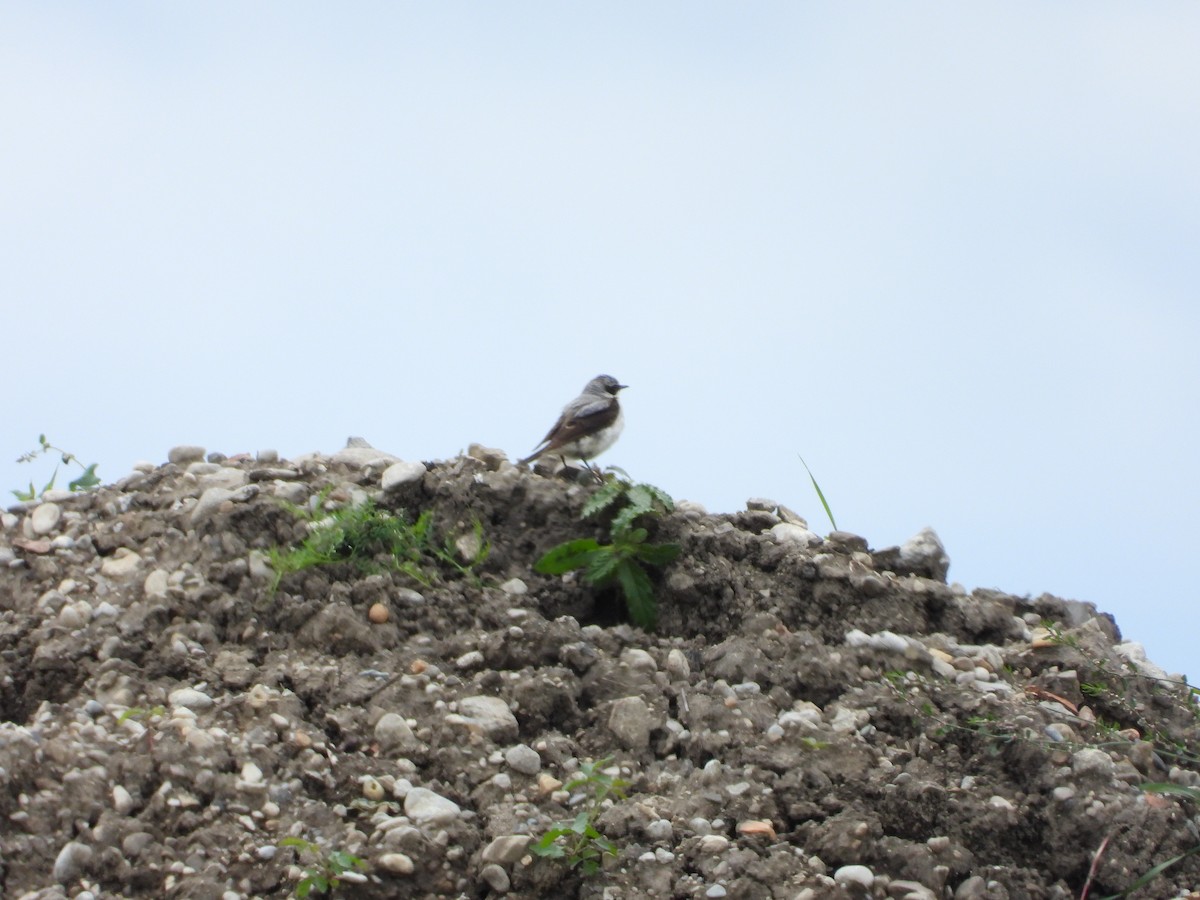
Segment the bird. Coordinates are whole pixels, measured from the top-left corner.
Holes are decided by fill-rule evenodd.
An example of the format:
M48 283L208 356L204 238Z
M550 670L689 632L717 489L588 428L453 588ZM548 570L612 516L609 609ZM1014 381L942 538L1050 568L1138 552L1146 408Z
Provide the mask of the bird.
M527 464L547 453L556 453L566 465L567 458L580 460L595 474L588 461L612 446L623 429L624 417L617 398L617 393L627 387L608 375L598 375L587 383L580 395L566 405L558 419L530 456L518 461L522 465Z

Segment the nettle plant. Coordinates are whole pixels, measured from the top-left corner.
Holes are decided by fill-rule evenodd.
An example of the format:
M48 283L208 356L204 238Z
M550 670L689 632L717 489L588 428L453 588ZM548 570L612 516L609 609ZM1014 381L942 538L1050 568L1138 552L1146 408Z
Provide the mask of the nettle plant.
M534 567L540 574L559 575L581 569L583 580L596 587L618 586L624 597L631 618L638 625L648 630L655 626L657 619L657 604L647 566L665 566L677 557L681 549L677 543L648 543L649 529L636 525L639 520L658 518L674 509L672 497L653 485L629 482L610 473L606 474L606 483L584 504L580 520L592 518L606 511L613 513L608 529L610 543L603 543L591 537L566 542L551 549L538 560Z
M612 762L611 756L600 760L581 763L579 773L565 785L565 789L573 793L572 801L581 803L582 807L573 820L554 823L530 849L536 855L543 858L564 860L571 868L579 868L584 875L591 875L600 870L605 855L616 856L618 851L617 845L598 830L597 821L602 812L615 800L624 800L629 782L606 769Z

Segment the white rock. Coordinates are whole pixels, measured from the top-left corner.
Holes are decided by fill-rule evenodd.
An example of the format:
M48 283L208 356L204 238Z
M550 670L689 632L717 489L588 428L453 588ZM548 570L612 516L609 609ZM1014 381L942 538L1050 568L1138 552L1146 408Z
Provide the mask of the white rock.
M216 471L199 477L198 485L203 490L215 487L233 490L246 484L248 480L247 473L238 468L218 466Z
M472 729L477 729L497 740L501 740L516 736L519 730L519 725L512 711L503 699L489 696L471 696L458 701L458 713L447 716L446 721L452 724L464 725Z
M644 649L636 648L628 648L620 654L620 661L634 670L652 673L657 671L657 664L651 654Z
M62 516L61 507L54 503L42 503L34 509L30 517L31 529L35 535L47 535L56 528Z
M711 834L707 834L700 839L699 846L701 851L708 855L715 855L726 851L730 846L730 839L723 835Z
M360 468L371 466L378 468L385 467L397 462L401 462L398 457L367 445L347 446L336 452L332 458L335 463L341 463L353 468Z
M537 774L541 769L542 762L539 754L526 744L517 744L505 751L504 758L509 767L519 773L532 776Z
M168 588L168 572L163 569L156 569L146 577L143 586L143 590L147 598L158 599L166 599Z
M510 596L521 596L526 594L528 590L526 583L519 578L514 577L503 583L500 586L501 591Z
M112 557L107 558L101 565L101 574L111 578L124 578L133 574L142 563L142 558L137 553L126 548L118 548Z
M532 839L530 835L502 835L493 839L484 850L481 856L482 862L489 863L511 864L521 859Z
M458 819L462 811L456 803L425 788L415 787L408 791L404 801L405 814L417 825L445 826Z
M690 665L686 656L683 651L678 648L673 648L668 652L665 664L665 671L675 680L688 680L690 676Z
M403 716L394 712L389 712L380 717L374 728L374 735L383 750L388 751L409 747L415 743L416 739L413 731Z
M870 868L860 865L846 865L836 870L833 875L835 882L844 887L854 885L867 889L873 887L875 876Z
M85 844L76 841L72 841L65 844L56 859L53 868L54 879L61 884L69 884L78 880L92 857L93 853L92 848Z
M235 492L229 489L221 487L210 487L203 492L191 512L190 519L193 525L203 520L216 511L226 500L230 500Z
M119 815L127 815L134 809L134 801L132 796L126 788L120 785L115 785L112 789L113 808Z
M400 461L389 465L383 472L381 476L381 487L386 491L392 491L402 486L420 481L428 471L424 463Z
M950 565L950 560L936 532L927 526L903 544L900 549L900 559L911 565L922 565L928 567L937 578L944 580Z
M180 465L186 463L203 460L205 455L205 448L193 445L180 445L170 449L168 453L168 461L173 464Z
M1085 748L1073 753L1071 762L1073 774L1083 777L1091 776L1106 779L1111 778L1115 770L1115 764L1107 752L1097 748Z
M507 893L511 886L510 880L506 871L499 865L492 863L482 867L479 873L481 879L485 882L495 891L500 894Z
M412 873L415 868L413 860L405 854L397 852L389 852L378 857L377 863L380 868L393 874L407 875Z
M171 707L182 707L193 711L211 708L214 704L213 699L200 690L188 687L183 687L170 692L168 699Z
M781 521L770 529L770 533L775 541L780 544L789 543L796 543L802 546L811 546L821 543L821 537L801 525Z
M629 696L613 701L608 720L608 728L626 749L637 750L647 748L649 744L650 733L657 723L657 718L651 709L640 696Z

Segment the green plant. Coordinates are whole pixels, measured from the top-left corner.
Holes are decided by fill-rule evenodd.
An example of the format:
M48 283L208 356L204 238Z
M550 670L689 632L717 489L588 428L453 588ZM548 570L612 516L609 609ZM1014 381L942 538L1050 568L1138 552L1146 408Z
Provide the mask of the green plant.
M296 507L300 516L312 522L309 533L298 547L290 549L272 548L269 552L269 562L276 575L270 591L275 592L284 575L312 567L340 563L351 563L362 571L371 571L383 567L402 572L426 586L432 582L422 565L428 557L450 566L461 574L474 576L474 569L486 559L491 545L483 539L482 525L477 521L474 526L475 550L472 557L464 562L459 559L453 542L448 536L440 545L433 540L433 512L427 509L413 522L378 507L371 500L361 504L339 508L318 520L314 519L321 507L319 503L312 511L303 507Z
M362 877L359 873L367 869L364 860L347 852L339 850L324 851L320 844L297 837L287 837L280 841L279 846L298 848L302 857L307 857L309 863L295 889L295 896L301 900L312 892L327 893L335 889L344 881L357 881Z
M73 463L79 466L83 471L79 477L69 482L68 488L72 491L86 491L100 484L100 479L96 474L97 462L86 466L73 454L49 443L44 434L38 436L40 447L23 454L17 459L18 463L30 462L41 455L52 451L61 455L61 464L69 465ZM49 481L39 492L31 480L27 491L13 490L12 492L17 499L24 502L35 500L54 488L59 468L57 464Z
M531 848L532 853L543 858L564 859L571 868L580 868L584 875L592 875L600 869L604 855L617 856L617 846L597 829L596 823L609 798L624 800L629 782L604 770L611 762L611 757L596 761L581 763L579 774L565 784L566 791L580 791L579 800L585 805L571 821L560 821L551 826Z
M658 517L675 508L671 497L653 485L633 483L609 475L610 479L584 504L580 519L587 519L607 510L615 510L609 528L610 543L602 544L594 538L583 538L563 543L549 550L534 564L535 571L549 575L561 575L572 570L583 570L583 580L597 588L615 584L620 588L632 620L643 628L652 629L657 621L657 609L653 586L645 566L665 566L676 558L682 548L674 543L653 544L647 542L649 531L643 527L635 527L636 520L643 517Z
M804 459L798 454L800 460L804 466L809 476L816 493L829 519L834 530L837 531L837 525L829 505L820 487Z

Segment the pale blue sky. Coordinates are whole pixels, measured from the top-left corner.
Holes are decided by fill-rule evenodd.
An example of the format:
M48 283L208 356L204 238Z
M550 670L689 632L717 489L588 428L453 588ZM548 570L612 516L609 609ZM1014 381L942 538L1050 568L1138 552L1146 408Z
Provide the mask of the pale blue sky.
M932 524L952 556L952 581L1095 601L1164 668L1200 676L1193 648L1200 621L1195 560L1200 486L1195 462L1200 404L1200 6L1188 3L824 4L325 4L4 3L0 14L0 344L9 398L0 428L0 486L7 491L49 471L12 462L41 432L99 466L107 482L185 442L228 453L272 447L287 455L338 448L351 433L410 459L448 458L474 440L525 454L588 378L605 371L626 382L626 435L602 460L716 511L736 511L748 497L771 496L828 528L796 453L812 465L842 526L887 547Z

